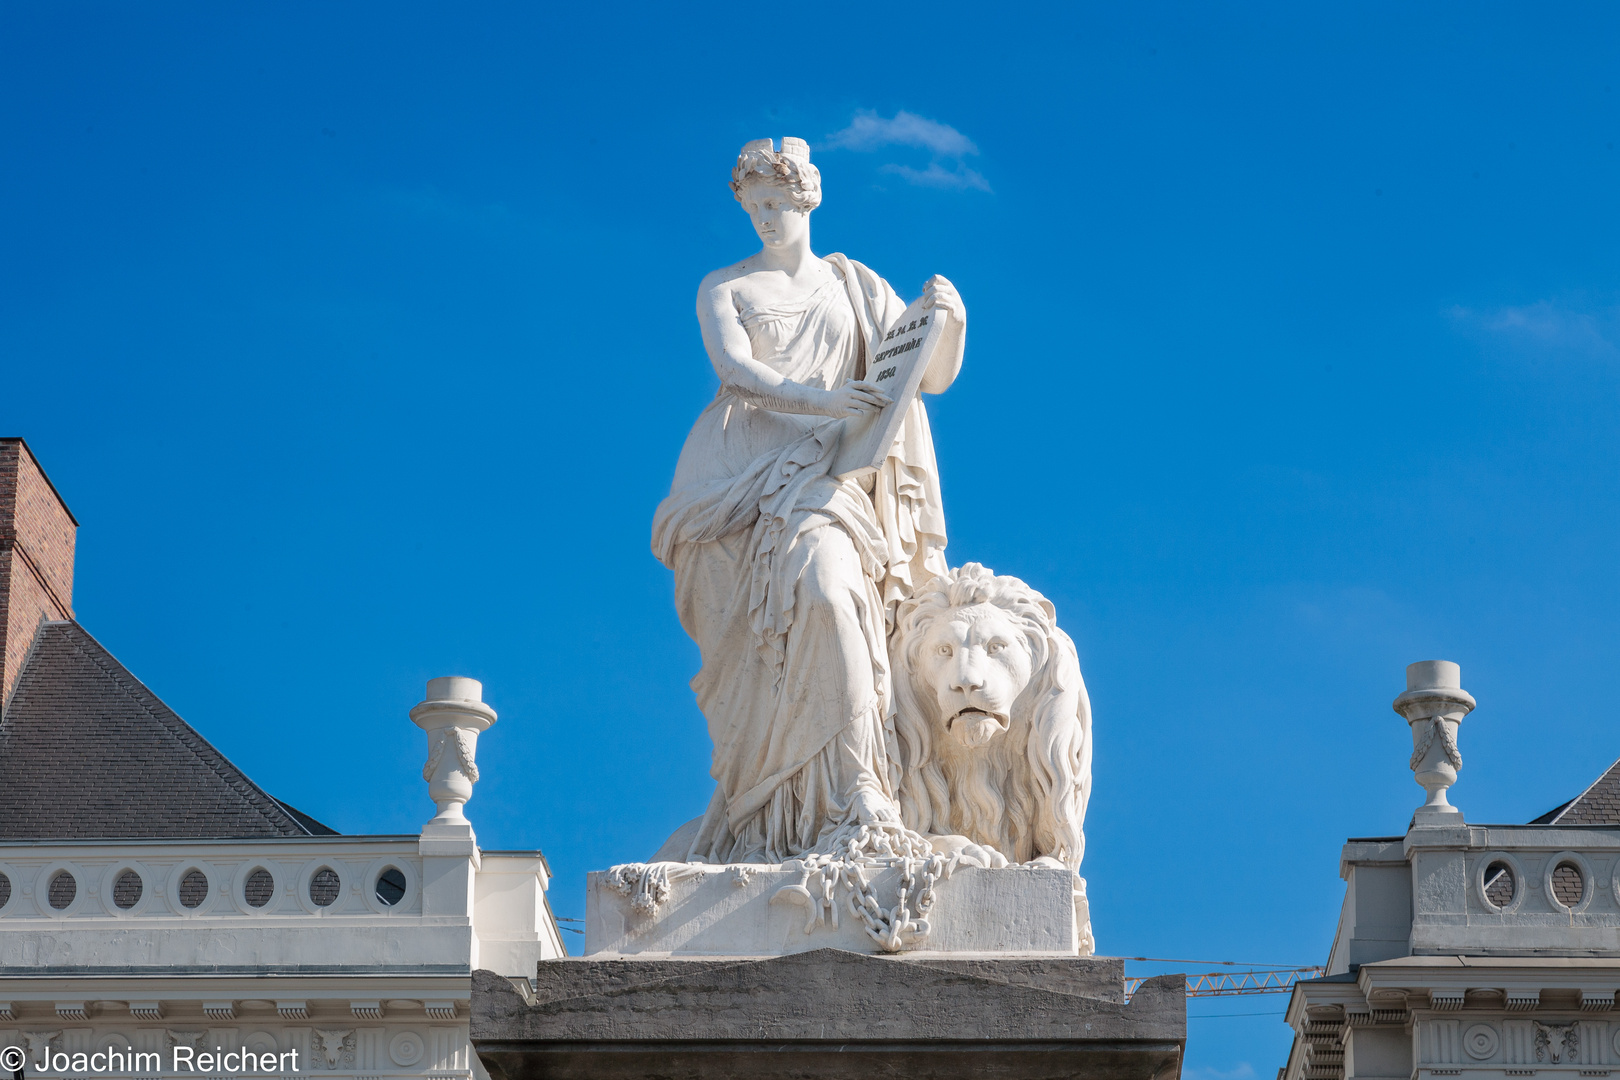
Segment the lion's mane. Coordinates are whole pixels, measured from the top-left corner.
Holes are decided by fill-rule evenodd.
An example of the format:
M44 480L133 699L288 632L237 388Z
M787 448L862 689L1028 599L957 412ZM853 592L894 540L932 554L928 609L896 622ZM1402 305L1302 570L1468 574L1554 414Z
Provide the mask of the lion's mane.
M995 847L1015 863L1049 855L1078 872L1084 853L1084 818L1091 785L1091 712L1075 646L1056 624L1054 605L1019 579L997 575L975 562L933 578L898 609L891 646L896 696L897 787L904 823L922 833L958 834ZM946 736L933 687L919 684L918 651L934 621L949 618L956 609L981 604L996 605L1022 629L1031 652L1032 678L1013 706L1008 730L988 746L975 749L961 746Z

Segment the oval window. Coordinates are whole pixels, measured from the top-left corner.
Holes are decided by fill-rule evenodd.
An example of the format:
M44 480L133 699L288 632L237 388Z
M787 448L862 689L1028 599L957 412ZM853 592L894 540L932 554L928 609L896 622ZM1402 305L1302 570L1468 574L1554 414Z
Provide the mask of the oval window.
M388 867L378 877L376 887L376 896L381 903L388 906L397 905L403 898L407 890L407 881L402 871L395 867Z
M245 880L243 888L245 901L250 907L261 908L267 905L274 895L274 877L269 871L261 867L254 870Z
M61 869L51 880L48 887L48 902L51 907L58 910L66 909L73 903L76 897L77 888L76 881L70 872Z
M138 873L132 869L124 869L114 882L112 893L115 906L126 910L135 906L139 901L143 893L143 883Z
M1573 908L1579 904L1584 890L1584 882L1580 869L1572 863L1567 861L1560 864L1554 869L1552 877L1553 892L1558 902L1568 908Z
M312 902L321 907L331 906L337 900L340 890L341 882L337 873L329 867L323 867L312 876L309 885L309 895Z
M208 880L205 874L198 869L192 869L182 877L179 887L179 898L182 905L190 910L199 907L207 897L209 891Z
M1495 862L1488 867L1484 875L1485 895L1495 907L1506 907L1513 899L1516 888L1516 882L1511 868L1505 862Z

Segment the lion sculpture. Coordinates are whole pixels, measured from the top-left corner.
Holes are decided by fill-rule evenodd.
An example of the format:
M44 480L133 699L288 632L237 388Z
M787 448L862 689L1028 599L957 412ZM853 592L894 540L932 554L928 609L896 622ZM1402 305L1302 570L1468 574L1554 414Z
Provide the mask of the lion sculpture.
M898 608L890 648L897 702L895 729L899 776L896 784L904 824L929 837L937 850L959 850L981 862L987 848L1014 862L1060 865L1076 872L1077 904L1083 940L1090 938L1080 868L1084 852L1083 822L1090 790L1092 753L1090 704L1073 642L1056 624L1054 605L1022 581L970 563L934 578Z

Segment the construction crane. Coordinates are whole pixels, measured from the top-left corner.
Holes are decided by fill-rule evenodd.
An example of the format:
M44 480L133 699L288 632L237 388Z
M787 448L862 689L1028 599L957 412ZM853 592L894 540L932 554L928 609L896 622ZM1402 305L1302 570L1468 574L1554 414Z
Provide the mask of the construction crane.
M1139 957L1129 957L1128 960L1157 963L1214 964L1248 969L1240 972L1215 972L1185 975L1187 997L1210 997L1248 995L1290 992L1297 981L1322 975L1326 972L1323 966L1288 967L1253 965L1232 961L1200 961ZM1125 993L1128 1001L1147 977L1138 976L1125 979Z

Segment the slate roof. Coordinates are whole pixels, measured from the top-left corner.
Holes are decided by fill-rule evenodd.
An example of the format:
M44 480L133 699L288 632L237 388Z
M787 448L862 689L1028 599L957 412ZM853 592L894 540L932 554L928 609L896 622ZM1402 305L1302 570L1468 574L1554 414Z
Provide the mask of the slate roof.
M76 622L42 624L0 723L0 839L193 838L254 838L332 834L331 830L269 796L161 701Z
M1537 819L1534 823L1569 825L1620 825L1620 761L1617 761L1585 791L1565 805Z

